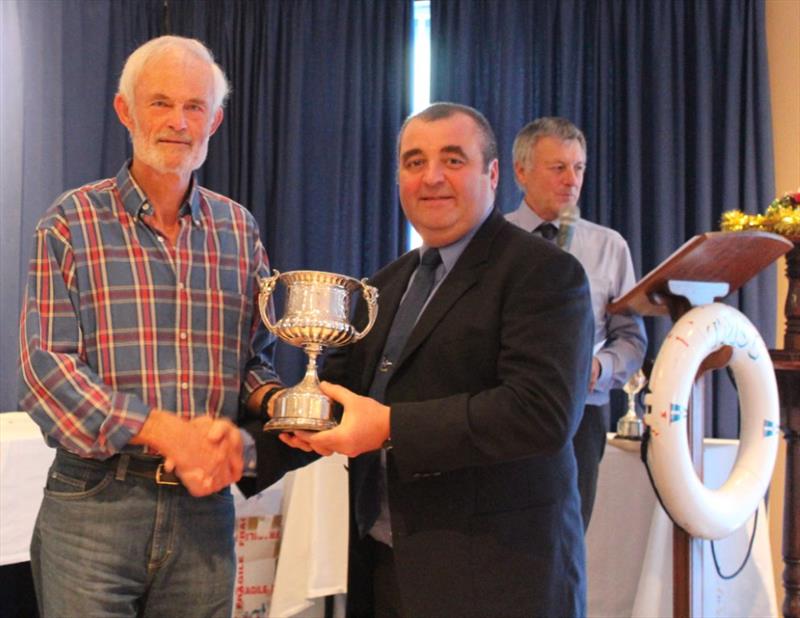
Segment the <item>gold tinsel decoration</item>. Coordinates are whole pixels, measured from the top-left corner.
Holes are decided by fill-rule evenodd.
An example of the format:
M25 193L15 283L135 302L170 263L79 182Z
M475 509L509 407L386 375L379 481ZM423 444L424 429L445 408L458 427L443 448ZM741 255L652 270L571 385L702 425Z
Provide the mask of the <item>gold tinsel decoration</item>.
M800 191L793 193L787 193L776 199L769 205L764 214L758 214L750 215L737 210L730 211L723 213L721 221L721 230L726 231L759 230L776 233L788 237L800 237Z

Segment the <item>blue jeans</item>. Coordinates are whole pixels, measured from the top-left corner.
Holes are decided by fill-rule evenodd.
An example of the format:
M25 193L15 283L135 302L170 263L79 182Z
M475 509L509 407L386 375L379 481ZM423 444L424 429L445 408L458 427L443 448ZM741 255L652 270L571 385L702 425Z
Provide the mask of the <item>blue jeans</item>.
M41 618L114 617L172 618L177 617L230 617L235 571L233 499L228 489L205 498L194 498L181 486L158 485L152 480L118 472L92 460L82 460L59 449L49 473L31 544L31 564Z

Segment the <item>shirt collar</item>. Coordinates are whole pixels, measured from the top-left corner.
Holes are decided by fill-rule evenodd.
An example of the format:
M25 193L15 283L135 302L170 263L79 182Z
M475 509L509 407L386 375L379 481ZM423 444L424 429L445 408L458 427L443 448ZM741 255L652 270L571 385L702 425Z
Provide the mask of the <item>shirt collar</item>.
M545 221L527 204L523 197L518 208L513 214L514 221L518 226L527 231L531 232L537 228L540 224L545 223ZM558 217L552 221L547 222L553 224L558 230L560 223Z
M123 165L116 176L116 181L123 205L126 211L133 217L152 214L152 207L146 195L129 172L132 160L128 159ZM190 185L190 189L179 211L179 217L190 213L194 222L199 223L201 219L201 198L198 184L193 173Z
M477 231L489 216L493 209L490 206L472 229L458 240L451 244L443 247L439 247L439 251L444 269L445 274L450 272L464 250ZM419 248L419 253L420 259L429 246L423 243Z

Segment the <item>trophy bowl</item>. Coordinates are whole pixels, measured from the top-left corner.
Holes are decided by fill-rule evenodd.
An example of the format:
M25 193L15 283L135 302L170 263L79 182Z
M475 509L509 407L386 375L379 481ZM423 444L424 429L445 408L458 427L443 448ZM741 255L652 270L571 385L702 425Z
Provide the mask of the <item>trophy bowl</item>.
M333 428L338 424L331 414L331 400L320 391L317 370L317 358L326 347L340 347L360 340L372 329L377 315L378 289L367 284L365 279L359 280L343 275L319 271L293 271L284 273L274 270L272 276L261 280L258 302L261 319L268 330L286 343L303 348L308 358L306 372L300 383L275 395L272 418L264 427L264 431L319 431ZM368 309L368 323L360 333L350 322L349 316L352 297L360 288ZM269 300L279 281L287 287L284 316L273 323L269 315Z

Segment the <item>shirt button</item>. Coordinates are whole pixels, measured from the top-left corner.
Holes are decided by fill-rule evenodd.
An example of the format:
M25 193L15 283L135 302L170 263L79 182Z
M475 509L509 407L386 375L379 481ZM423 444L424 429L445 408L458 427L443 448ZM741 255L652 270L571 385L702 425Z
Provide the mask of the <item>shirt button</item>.
M184 390L188 390L189 386L190 385L186 382L184 382L181 384L181 388Z
M180 335L180 339L182 340L186 340L187 338L187 333L185 332L181 332Z
M185 286L183 282L179 282L178 284L178 288L182 290L186 287Z

